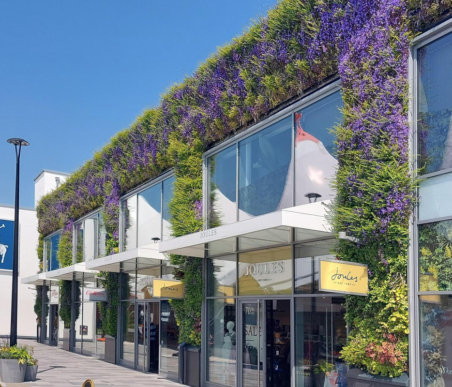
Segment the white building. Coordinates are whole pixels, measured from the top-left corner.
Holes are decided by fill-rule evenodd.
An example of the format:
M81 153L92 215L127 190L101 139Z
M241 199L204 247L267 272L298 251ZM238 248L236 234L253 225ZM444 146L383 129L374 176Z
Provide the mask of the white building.
M20 208L19 215L19 266L18 301L18 323L17 332L19 337L36 337L36 316L34 312L34 307L36 291L34 285L21 284L21 279L36 274L39 267L37 252L38 238L38 222L35 208ZM12 272L14 213L14 205L0 205L0 323L0 337L9 336L10 332ZM35 180L35 206L42 196L52 191L65 181L69 175L64 173L43 170Z

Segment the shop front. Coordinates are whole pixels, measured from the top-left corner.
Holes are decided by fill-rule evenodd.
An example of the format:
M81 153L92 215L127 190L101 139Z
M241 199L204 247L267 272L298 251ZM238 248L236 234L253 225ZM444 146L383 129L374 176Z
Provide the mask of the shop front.
M340 357L340 352L347 339L344 300L343 295L320 290L320 261L335 258L331 255L335 242L324 219L325 203L311 203L256 217L231 225L227 225L160 243L161 251L182 254L204 254L205 302L203 312L203 325L206 329L202 338L202 378L206 385L216 385L248 387L298 386L309 387L347 386L347 367Z

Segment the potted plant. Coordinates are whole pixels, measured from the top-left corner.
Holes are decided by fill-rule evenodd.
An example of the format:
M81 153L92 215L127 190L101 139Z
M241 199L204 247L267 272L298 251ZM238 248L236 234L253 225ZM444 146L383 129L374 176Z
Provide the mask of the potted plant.
M0 373L2 382L7 383L20 383L24 382L26 372L27 364L33 360L32 356L30 355L26 346L22 347L12 346L14 347L4 347L0 349L0 358L2 359L0 363Z
M28 353L29 357L27 359L27 364L25 376L25 380L23 381L36 381L38 368L38 360L33 357L33 349L32 347L28 347Z

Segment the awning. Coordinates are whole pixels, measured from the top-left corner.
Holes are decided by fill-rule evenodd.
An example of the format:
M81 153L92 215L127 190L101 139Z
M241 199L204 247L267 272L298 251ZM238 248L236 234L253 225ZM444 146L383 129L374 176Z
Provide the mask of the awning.
M73 274L75 273L76 280L82 280L83 274L87 275L86 279L91 278L94 282L95 276L99 271L92 270L86 268L86 263L82 262L69 266L50 271L46 273L46 278L52 280L60 280L73 281Z
M155 243L137 248L132 250L126 251L116 254L111 255L86 262L86 267L89 269L110 272L120 272L120 263L133 263L134 266L136 261L138 268L161 264L161 261L167 261L167 257L163 254L159 252L159 243Z
M48 285L50 281L50 279L48 279L46 275L48 273L40 273L32 276L22 278L21 281L22 284L37 285L43 285L46 280Z
M219 254L225 254L255 248L263 248L279 244L290 243L292 239L292 230L295 229L295 241L304 241L321 238L333 237L331 226L326 218L326 212L329 201L322 201L293 207L248 219L227 225L221 226L165 241L159 243L159 252L167 254L175 254L187 256L200 257L211 256Z

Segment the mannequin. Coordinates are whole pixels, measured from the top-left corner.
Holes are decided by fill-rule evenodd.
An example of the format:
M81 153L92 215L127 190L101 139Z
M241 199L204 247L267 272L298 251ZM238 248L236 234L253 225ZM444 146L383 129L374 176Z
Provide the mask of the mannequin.
M226 329L227 331L224 336L223 348L222 349L223 371L223 383L226 383L227 376L230 373L229 366L233 359L235 364L235 351L236 339L236 335L234 331L235 324L232 320L226 323Z

